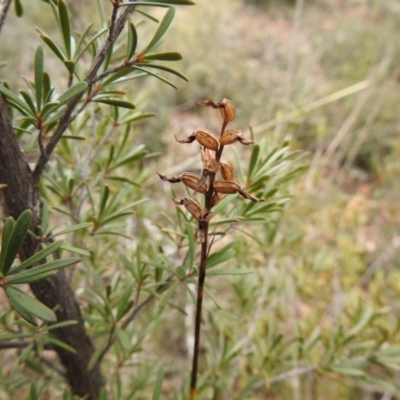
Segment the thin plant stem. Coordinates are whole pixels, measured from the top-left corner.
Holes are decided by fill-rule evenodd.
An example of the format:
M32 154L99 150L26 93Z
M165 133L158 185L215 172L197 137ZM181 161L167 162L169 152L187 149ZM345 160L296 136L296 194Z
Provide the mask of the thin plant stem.
M206 268L208 253L208 232L209 226L208 222L205 222L205 226L201 227L204 229L204 237L203 241L201 245L201 259L200 263L198 284L197 295L197 300L195 322L195 335L193 355L192 366L191 378L190 395L190 400L196 400L197 389L196 391L197 380L198 360L200 349L200 336L201 326L202 306L204 291L204 285L206 274Z

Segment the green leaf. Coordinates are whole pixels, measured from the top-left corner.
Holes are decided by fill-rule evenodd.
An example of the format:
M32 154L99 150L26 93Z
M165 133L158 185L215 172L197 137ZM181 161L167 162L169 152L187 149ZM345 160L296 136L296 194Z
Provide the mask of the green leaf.
M162 298L159 304L159 307L162 308L169 302L172 296L179 285L180 283L180 281L175 281L167 290L162 297Z
M13 275L24 269L25 269L31 266L44 259L49 255L56 251L64 242L62 241L58 241L46 247L34 255L23 262L18 266L14 268L13 268L9 271L8 276Z
M78 61L78 58L76 58L77 55L84 43L86 38L89 34L94 24L95 23L92 23L88 25L84 31L80 36L78 42L76 46L74 57L74 62Z
M60 60L64 62L64 61L66 58L61 49L54 43L52 39L43 33L42 34L41 32L40 37L47 45Z
M2 265L0 265L0 272L2 272L4 276L6 276L13 263L18 252L23 242L29 227L31 220L32 214L30 210L25 210L19 217L15 224L14 228L9 239L7 247L1 250L5 252Z
M78 254L85 257L89 257L91 256L90 252L84 249L75 247L64 243L62 247L63 250L68 251L72 253Z
M65 0L59 0L58 3L58 10L60 21L62 34L64 42L66 52L68 60L69 59L71 59L71 39L70 22L68 12L68 10L64 1Z
M146 54L147 52L151 51L164 35L165 33L168 29L174 17L175 13L175 9L176 8L173 7L169 8L160 24L151 41L141 53Z
M155 383L155 387L153 393L152 400L160 400L161 398L162 385L164 376L164 373L162 368L160 368L157 374L156 382Z
M170 73L175 75L179 77L187 82L189 82L189 80L186 76L179 72L175 70L165 66L161 65L152 64L142 63L136 63L133 67L133 68L138 67L142 67L159 69ZM137 68L145 71L148 73L150 72L143 68Z
M75 66L75 62L71 60L64 60L63 62L69 73L72 75L74 74Z
M176 89L178 89L178 87L174 84L165 78L157 74L147 70L144 68L136 66L134 66L134 68L142 71L149 75L150 75L160 80Z
M25 144L23 150L24 153L29 153L33 151L36 147L40 133L39 129L38 131L37 129L35 132L31 134L31 135Z
M80 95L83 92L87 89L88 85L86 82L80 82L71 87L60 96L58 100L60 104L61 105L66 103L76 96Z
M211 268L214 266L226 261L235 256L235 252L234 252L233 248L237 241L233 241L225 246L220 250L219 251L214 253L210 256L209 257L207 261L207 269Z
M93 354L90 359L87 368L89 372L94 366L95 366L98 361L99 358L103 351L107 346L108 342L108 338L105 338L98 346Z
M247 177L247 183L249 183L255 167L257 165L259 158L260 150L260 146L257 144L253 147L249 165Z
M12 307L26 320L34 325L37 325L35 317L37 317L47 322L56 322L56 317L53 311L40 302L36 299L28 295L17 288L9 285L5 285L5 291Z
M51 82L49 74L47 72L43 72L43 103L46 103L51 101Z
M116 327L115 333L116 335L116 337L119 343L124 350L129 350L131 346L131 343L130 338L125 330L120 329L122 328Z
M352 367L350 364L344 363L339 363L330 366L330 370L337 372L343 375L347 375L353 377L365 377L365 372L360 369Z
M30 390L30 400L38 400L38 396L36 386L34 381L31 385Z
M17 17L21 17L23 14L23 8L21 3L20 0L14 0L15 12L17 16Z
M155 113L149 112L151 113L128 113L130 114L126 117L118 121L118 122L120 125L137 121L143 119L147 118L158 115Z
M101 103L118 107L130 109L135 109L135 105L133 103L126 101L110 99L94 99L96 100L91 100L98 103Z
M76 349L64 342L51 335L50 334L47 338L48 341L56 346L64 349L73 354L77 354ZM67 321L70 322L72 321ZM59 325L58 323L57 325Z
M6 277L6 284L16 284L29 283L37 281L51 275L53 271L62 268L75 264L81 260L77 258L67 258L69 259L56 260L43 264L37 266L22 272L16 273L11 276Z
M14 106L23 114L27 116L31 116L35 118L35 115L29 107L21 100L10 90L6 88L3 84L0 84L0 93L4 95L9 101L10 105Z
M39 45L36 51L35 55L34 70L35 81L36 101L37 109L40 110L42 105L43 80L44 64L44 56L43 49L41 45Z
M89 222L87 222L83 223L77 224L62 230L57 232L53 234L53 237L55 237L69 233L82 229L84 229L93 226L93 223Z
M128 36L127 55L127 60L130 60L135 53L137 47L138 39L137 32L133 23L129 21L128 30Z
M56 102L48 102L47 105L46 103L42 109L40 115L41 113L42 118L45 118L61 105L59 101L54 101Z
M157 53L144 55L143 60L146 61L158 60L163 61L178 61L182 59L182 55L178 52L165 52L163 53Z
M207 271L207 275L209 276L224 275L244 275L252 273L252 271L240 269L225 269L217 270L211 269L213 270Z
M0 274L4 277L3 273L3 269L4 259L6 253L6 249L10 240L11 236L13 230L15 225L15 221L12 217L8 217L5 222L3 227L2 240L2 244L0 254Z
M22 96L29 107L32 111L34 113L36 113L36 108L33 101L32 96L31 98L30 94L23 90L21 90L19 91Z

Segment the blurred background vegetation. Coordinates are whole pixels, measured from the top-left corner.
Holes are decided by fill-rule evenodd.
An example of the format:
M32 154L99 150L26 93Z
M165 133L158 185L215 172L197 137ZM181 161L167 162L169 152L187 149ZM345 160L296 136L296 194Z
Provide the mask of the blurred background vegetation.
M161 232L162 228L174 228L164 215L176 218L170 187L159 182L155 171L175 174L200 168L195 149L176 145L173 135L184 136L201 127L216 129L218 117L198 106L198 100L230 98L235 103L238 116L234 126L249 134L251 126L257 143L264 138L272 144L289 140L292 150L300 150L307 167L286 190L292 197L282 218L277 217L271 230L264 225L251 225L237 229L223 245L235 239L234 257L227 261L227 267L247 268L251 273L242 277L208 277L208 284L218 304L208 298L205 303L203 357L207 358L207 368L200 383L203 399L384 400L400 398L400 335L398 330L400 319L400 220L398 209L400 194L400 126L398 108L400 100L400 44L398 30L400 23L400 3L396 0L197 0L194 7L180 8L160 50L174 49L185 56L176 66L191 82L171 79L180 88L176 90L149 77L122 88L132 94L141 112L155 112L157 116L140 124L129 138L131 147L141 144L159 155L143 160L132 172L136 199L149 198L128 227L129 233L149 240L140 252L151 261L160 250L167 255L173 241ZM188 369L187 330L192 324L172 308L155 319L142 347L148 365L158 362L165 367L164 396L169 399L183 399L180 389L182 372ZM12 60L0 70L13 88L18 87L21 75L31 78L31 64L38 41L34 25L50 33L55 29L46 4L30 2L23 20L10 15L5 25L0 46L1 60ZM72 0L67 2L73 15L72 22L79 30L94 14L92 1ZM113 279L115 252L99 248L97 258L103 258L103 265L94 279ZM110 378L128 383L137 372L135 359L116 376L115 360L110 360ZM25 395L28 386L8 382L0 391L0 400ZM8 353L2 355L6 366L2 373L17 369ZM46 67L56 76L59 63L49 60ZM177 295L176 303L184 309L187 295ZM239 148L239 157L248 162L250 152ZM241 228L255 236L256 241L241 233ZM138 244L128 241L123 245L130 249ZM58 150L68 159L67 146ZM103 159L107 158L109 150L105 145ZM159 315L155 304L151 312Z

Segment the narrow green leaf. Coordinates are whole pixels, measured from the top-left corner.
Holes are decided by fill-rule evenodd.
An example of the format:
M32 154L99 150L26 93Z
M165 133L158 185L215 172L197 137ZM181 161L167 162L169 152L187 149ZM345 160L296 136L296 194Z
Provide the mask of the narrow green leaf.
M86 38L89 34L94 24L95 23L92 23L88 25L84 31L80 36L78 42L76 46L74 57L74 61L76 62L77 61L76 56L80 50L82 45L83 45Z
M42 105L43 82L44 62L44 54L43 49L41 45L39 45L36 51L35 56L34 69L35 83L36 97L36 101L37 109L40 110Z
M244 275L252 273L252 271L245 270L241 269L223 269L217 270L213 269L209 271L207 271L207 275L209 276L226 275Z
M117 327L115 331L116 337L119 343L124 350L129 350L131 346L131 343L130 338L125 330L120 329L122 328Z
M172 87L176 89L178 89L178 87L174 84L165 78L157 74L147 70L144 68L136 66L134 66L134 68L140 70L144 72L146 72L146 74L150 75L166 83Z
M127 307L129 303L131 294L132 294L132 287L128 286L123 293L118 303L118 305L116 319L118 321L124 316L129 309L127 311Z
M31 385L30 390L30 400L38 400L38 396L36 386L34 381Z
M168 72L175 75L179 77L187 82L189 82L189 80L186 76L179 72L175 70L165 66L152 64L142 63L138 63L134 65L133 68L138 67L142 67L158 69ZM144 71L148 72L147 70ZM139 68L138 68L136 69L141 69Z
M0 272L3 277L4 277L3 272L4 258L6 253L6 249L8 246L11 236L13 230L15 225L15 221L12 217L8 217L5 222L3 227L2 238L2 243L0 255Z
M75 70L75 62L71 60L64 60L63 62L68 71L71 75L73 75Z
M175 291L179 285L180 283L180 281L175 281L167 290L162 297L161 302L160 300L159 307L161 308L165 306L170 300Z
M84 249L75 247L64 243L64 244L62 247L63 250L86 257L90 257L91 255L92 254L88 251Z
M25 319L29 322L36 325L35 316L47 322L56 322L56 317L53 311L40 302L36 299L28 295L17 288L13 286L7 285L5 287L5 291L13 308Z
M152 50L152 49L160 40L168 29L174 17L175 13L175 9L176 8L173 7L169 8L160 24L151 41L141 53L144 54Z
M34 255L23 262L18 266L14 268L13 268L9 271L8 276L14 275L15 274L31 266L44 259L49 255L56 251L64 242L63 241L60 241L53 243L43 249Z
M0 93L1 93L8 99L6 100L10 100L11 105L13 105L13 103L19 107L18 109L25 115L35 117L35 115L27 105L15 95L12 91L8 89L2 84L0 84Z
M19 91L22 96L29 107L32 111L34 113L36 113L36 108L32 98L29 93L23 90L21 90Z
M68 139L81 141L85 141L86 139L85 137L72 135L63 135L61 139L63 140Z
M99 214L98 218L101 219L101 216L102 218L110 193L108 184L103 187L103 189L101 192L101 200L99 210Z
M70 23L67 6L66 5L64 0L58 0L58 10L60 21L63 39L68 60L69 59L71 59L71 36Z
M152 400L160 400L161 398L162 385L164 376L164 373L162 368L160 368L157 374L156 382L155 383L155 387L153 393Z
M23 152L27 154L35 150L37 145L40 132L41 131L37 130L35 132L31 134L31 135L25 144L23 150Z
M133 103L126 101L110 99L95 99L94 102L101 103L118 107L130 109L135 109L135 105Z
M86 43L85 44L79 52L80 53L75 53L74 57L74 61L76 62L81 58L84 53L90 46L95 44L96 40L101 36L105 34L108 30L107 28L104 28L98 32Z
M91 358L89 361L87 368L90 371L97 363L99 358L103 351L106 347L108 342L108 338L105 338L101 343L96 349Z
M34 348L35 346L35 342L32 342L28 345L27 345L19 355L18 358L19 363L24 363L27 359L31 352Z
M128 30L128 36L127 55L127 60L130 60L135 53L137 47L138 41L138 39L137 32L133 23L129 21Z
M40 113L43 119L44 118L45 118L54 111L60 106L60 102L58 101L54 101L56 102L49 102L46 104L45 104Z
M80 82L71 87L60 96L58 100L60 103L60 105L67 103L70 100L76 96L80 95L83 92L87 89L88 85L86 82Z
M233 241L225 246L220 250L219 251L214 253L210 256L209 257L207 261L207 269L214 267L214 266L219 264L232 258L235 256L235 251L234 253L233 247L237 241Z
M64 62L66 58L61 49L55 44L51 38L46 35L42 33L41 35L40 33L40 37L47 45L60 60Z
M258 162L259 158L260 150L260 146L257 144L253 147L249 165L247 177L247 183L249 183L251 179L254 169Z
M14 0L15 12L17 16L17 17L21 17L23 14L23 8L21 3L20 0Z
M137 121L143 119L147 118L158 115L155 113L149 112L151 113L135 113L133 114L129 113L129 115L125 118L118 121L118 122L120 125Z
M163 53L157 53L144 55L143 60L146 61L158 60L163 61L178 61L182 59L182 55L178 52L165 52Z
M85 222L87 223L83 223L77 224L72 226L57 232L53 234L53 237L55 237L69 233L86 228L93 226L93 223L89 222Z
M75 354L77 353L75 349L71 346L64 342L51 335L47 337L47 340L51 343L70 352L70 353ZM67 321L70 322L72 321ZM57 325L59 325L58 323Z
M6 249L1 249L6 252L3 260L2 273L6 276L13 263L18 252L23 242L29 227L31 220L32 214L30 210L25 210L19 217L15 224L14 228L12 232Z
M81 259L73 258L66 259L56 260L43 264L37 266L22 272L16 273L6 278L6 284L15 284L30 283L39 280L44 278L42 277L50 276L52 272L58 269L63 268L75 264Z

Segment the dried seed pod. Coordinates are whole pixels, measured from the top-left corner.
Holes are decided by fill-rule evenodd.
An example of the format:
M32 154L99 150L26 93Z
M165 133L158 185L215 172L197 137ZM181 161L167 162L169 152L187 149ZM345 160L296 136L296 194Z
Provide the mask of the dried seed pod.
M201 157L203 164L204 167L206 167L209 163L211 160L215 160L215 153L209 149L205 147L202 147L201 150Z
M215 192L219 193L228 194L232 194L239 193L239 191L243 189L242 185L238 182L233 180L221 180L215 182L213 187L215 191Z
M213 207L219 203L222 200L226 197L226 195L221 193L214 192L212 196L211 205L211 207Z
M217 160L211 159L207 164L204 169L208 171L208 174L213 173L217 173L220 164L216 161Z
M197 140L200 144L208 149L216 151L219 147L219 143L217 138L209 131L204 129L202 129L192 133L187 139L179 139L175 136L176 141L180 143L191 143L195 140Z
M250 194L243 188L239 191L239 192L241 196L247 199L257 202L264 202L265 200L266 199L261 199L254 196Z
M192 134L195 135L197 140L200 144L208 149L216 151L219 147L219 143L217 138L209 131L204 129L201 129Z
M167 181L171 183L176 183L181 182L181 176L175 177L169 177L165 175L163 175L157 172L157 173L159 176L163 181Z
M184 185L190 188L195 190L197 192L203 193L203 194L207 192L207 186L204 181L204 179L202 182L202 179L191 173L184 173L180 175L181 180Z
M233 102L227 99L224 99L220 102L223 106L220 110L221 115L225 123L226 122L227 123L231 121L235 118L235 108Z
M232 166L229 163L222 161L220 163L220 169L221 175L224 180L232 180L233 178L233 170Z
M187 210L198 220L200 220L202 216L203 212L201 211L203 211L199 203L194 199L187 197L184 198L180 200L172 199L175 203L180 205L184 205Z
M249 141L244 138L243 139L242 133L240 130L232 129L225 131L219 141L221 145L227 145L232 144L238 141L245 145L248 145L254 143L251 141Z

